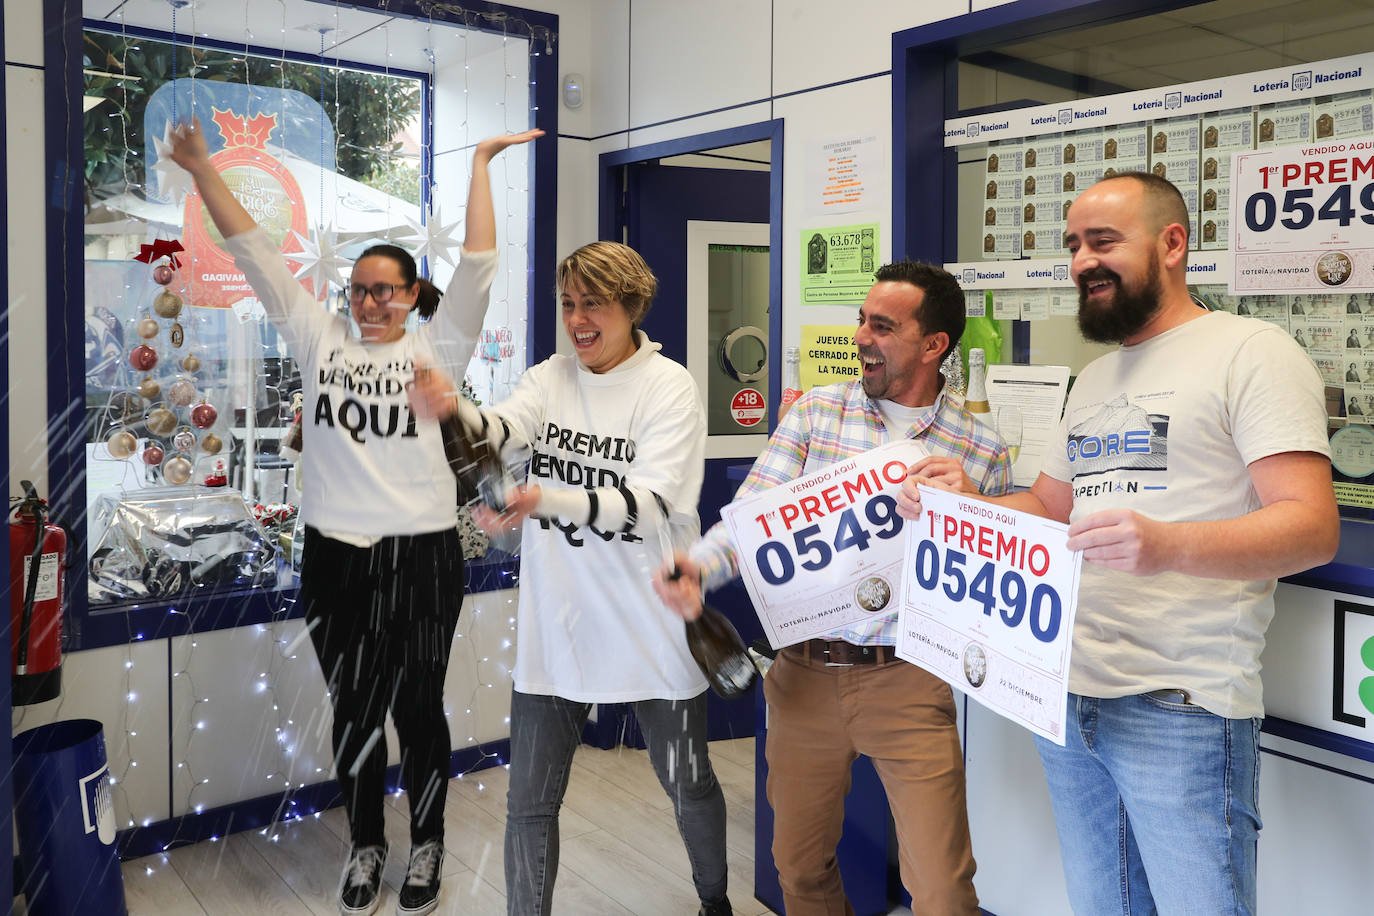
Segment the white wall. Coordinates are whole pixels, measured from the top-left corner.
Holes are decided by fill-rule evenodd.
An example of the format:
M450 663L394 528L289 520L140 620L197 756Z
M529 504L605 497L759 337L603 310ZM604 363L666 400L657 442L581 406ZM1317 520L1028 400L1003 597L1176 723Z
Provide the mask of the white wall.
M41 0L21 0L4 4L6 73L8 268L9 341L23 345L10 345L10 377L7 392L24 391L24 397L9 397L11 492L17 494L20 478L31 478L42 494L48 492L46 461L46 394L41 380L47 377L42 357L46 344L46 284L44 244L44 139L43 80L42 57Z

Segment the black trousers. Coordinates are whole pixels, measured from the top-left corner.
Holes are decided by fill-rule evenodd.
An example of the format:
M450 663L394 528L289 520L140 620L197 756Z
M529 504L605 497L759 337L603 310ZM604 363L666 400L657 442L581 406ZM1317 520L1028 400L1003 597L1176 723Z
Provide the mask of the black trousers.
M456 529L420 535L387 537L364 549L325 536L307 527L299 597L331 699L335 767L355 847L384 843L383 811L387 757L384 723L388 708L399 736L402 777L409 797L412 843L442 838L451 743L442 697L450 650L461 608L464 580L462 552Z

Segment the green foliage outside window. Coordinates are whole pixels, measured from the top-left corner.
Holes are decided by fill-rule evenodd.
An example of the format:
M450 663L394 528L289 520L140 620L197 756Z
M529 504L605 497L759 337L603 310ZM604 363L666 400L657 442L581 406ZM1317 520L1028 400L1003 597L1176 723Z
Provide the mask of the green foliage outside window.
M399 133L419 115L421 86L417 80L299 62L89 31L84 34L85 94L105 99L100 111L119 116L85 118L85 189L88 208L106 197L145 183L143 151L144 109L153 92L166 82L182 77L293 89L320 101L339 138L336 155L338 173L419 204L419 173L415 163L400 155Z

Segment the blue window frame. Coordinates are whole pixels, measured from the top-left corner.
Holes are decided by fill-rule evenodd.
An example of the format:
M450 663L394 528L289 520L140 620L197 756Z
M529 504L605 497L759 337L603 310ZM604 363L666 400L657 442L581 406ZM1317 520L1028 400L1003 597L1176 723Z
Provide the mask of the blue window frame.
M83 296L70 293L84 287L84 148L80 98L83 93L82 31L110 24L83 20L80 0L44 0L45 46L45 123L49 126L44 164L48 184L46 222L48 329L48 422L50 501L55 515L69 527L71 556L80 558L82 570L68 579L70 602L69 649L85 649L256 623L298 614L288 592L199 590L175 600L150 601L91 611L86 595L85 368L82 335L71 330L83 326ZM491 3L475 3L453 10L414 0L353 0L342 5L435 23L531 39L529 98L533 123L547 132L536 144L531 162L527 282L531 291L553 288L557 187L557 16ZM517 572L514 561L470 565L469 592L512 587ZM526 358L531 365L555 352L554 323L527 321ZM196 44L317 64L320 58L256 46L197 38ZM422 95L422 123L427 139L432 121L427 83ZM123 28L123 32L169 41L173 35ZM421 172L427 178L431 166L426 157ZM428 80L426 73L408 75Z

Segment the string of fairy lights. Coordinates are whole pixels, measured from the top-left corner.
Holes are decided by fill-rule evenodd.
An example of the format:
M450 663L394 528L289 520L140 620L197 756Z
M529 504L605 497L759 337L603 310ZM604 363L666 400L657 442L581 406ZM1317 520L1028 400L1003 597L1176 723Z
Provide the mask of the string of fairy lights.
M224 634L206 633L174 638L170 655L171 755L174 818L250 797L281 793L277 816L262 832L275 838L276 824L316 813L295 797L302 788L332 777L328 707L321 695L299 689L321 679L292 590L278 590L270 621ZM510 16L465 10L454 3L428 5L428 109L436 119L457 115L450 105L441 110L435 99L462 90L461 121L443 134L461 141L438 149L436 130L422 132L422 156L431 163L443 155L469 158L474 141L471 113L474 105L499 106L504 131L524 130L533 120L535 109L506 104L513 84L532 95L527 55L546 49L557 36ZM492 727L486 711L504 708L509 694L516 616L512 589L469 595L460 618L450 663L450 687L467 679L469 686L446 695L454 747L478 748L482 729ZM118 738L111 742L111 781L121 828L148 826L160 818L165 792L139 784L141 748L149 747L149 736L140 737L140 724L159 715L139 705L158 700L140 696L141 666L159 657L133 628L122 650L119 714L104 726ZM498 213L504 213L505 288L495 292L487 317L519 344L515 352L489 361L485 400L500 400L517 379L524 363L528 265L527 212L529 197L525 171L504 165L492 171L505 179L495 190ZM168 24L177 53L171 78L189 77L189 94L172 92L175 112L180 98L195 98L200 32L196 4L168 0ZM500 27L502 80L501 99L474 101L469 26ZM246 692L262 712L262 725L253 735L216 733L216 710L243 703L242 688L228 681L247 671ZM335 106L342 104L339 78L346 61L337 40L342 3L335 1L333 29L320 26L321 105L324 101L324 79L333 76ZM134 175L142 144L126 118L119 117L122 142L120 165L125 193L147 192ZM462 210L466 183L455 178L429 185L429 208L421 210L422 227L436 218L441 189L448 204ZM253 21L245 3L242 33L243 82L253 93L248 47L271 45L260 17ZM319 17L284 2L279 26L281 89L287 89L287 31ZM337 218L338 195L327 196L322 171L318 191L319 208L312 231L321 235ZM124 14L117 12L104 30L119 33L124 73L141 39L130 35ZM369 39L384 43L383 76L392 79L391 19L384 19ZM222 790L213 776L224 771L226 758L232 759L242 775L237 786ZM194 592L167 612L190 629ZM228 666L221 647L207 654L200 646L230 641L244 655ZM428 239L392 228L385 239L412 248ZM498 761L490 752L474 755L459 779ZM321 152L332 141L334 163L346 142L337 129L321 135ZM126 111L136 90L124 80L116 91ZM241 710L220 720L241 731L244 720ZM60 718L68 693L42 713ZM188 241L184 262L193 268L199 254ZM154 740L151 753L160 759L167 748ZM22 725L26 709L15 709L16 727ZM262 380L262 360L254 369L255 382ZM451 65L455 54L462 64L461 75ZM223 686L233 691L216 699Z

